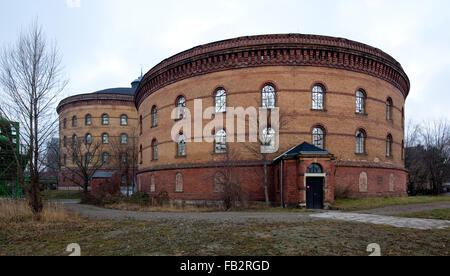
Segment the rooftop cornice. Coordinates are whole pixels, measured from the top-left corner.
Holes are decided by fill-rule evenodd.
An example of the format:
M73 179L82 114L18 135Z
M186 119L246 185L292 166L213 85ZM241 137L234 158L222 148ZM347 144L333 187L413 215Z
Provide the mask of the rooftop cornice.
M58 106L57 109L58 114L67 106L71 104L82 102L91 101L109 101L113 100L117 101L132 102L134 97L132 95L110 94L80 94L82 95L77 95L69 97L61 101Z
M341 38L315 35L291 34L276 34L270 35L247 36L215 42L195 47L164 60L145 74L135 94L135 103L138 108L143 100L155 91L178 81L192 77L210 73L243 68L269 66L317 66L348 70L368 74L382 79L391 83L401 91L406 99L410 89L410 81L400 64L392 57L379 49L357 42Z

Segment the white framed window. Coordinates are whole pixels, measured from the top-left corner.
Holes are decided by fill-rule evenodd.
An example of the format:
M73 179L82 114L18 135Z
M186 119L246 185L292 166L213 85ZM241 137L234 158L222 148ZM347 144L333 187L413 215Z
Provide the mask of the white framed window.
M217 113L221 113L226 112L227 102L227 95L225 90L224 89L220 89L215 92L215 112Z
M180 157L185 157L186 155L186 136L185 138L184 134L180 134L178 138L177 149L177 155Z
M184 97L180 96L177 100L176 106L177 108L177 119L181 119L180 120L185 118L186 108L186 99Z
M392 146L393 140L391 135L388 135L386 141L386 155L387 157L391 157L392 155Z
M128 124L128 119L127 115L122 115L121 118L121 126L127 126Z
M362 130L358 130L356 134L356 153L359 154L364 154L365 152L365 143L366 135L364 131Z
M366 96L364 92L360 90L356 92L356 113L361 114L365 114L365 102Z
M89 113L87 116L86 114L85 121L85 125L87 126L91 126L92 124L92 117Z
M267 147L271 149L275 149L275 139L276 131L272 128L269 127L269 128L264 129L261 138L261 142L262 146Z
M389 98L386 103L386 120L390 121L391 119L392 121L392 108L393 104L392 99Z
M312 109L315 110L324 110L324 103L325 95L324 90L322 86L317 85L315 86L314 87L312 93Z
M105 152L104 152L102 156L102 159L103 163L107 164L108 163L109 163L110 158L109 153Z
M275 88L271 85L266 85L262 90L262 108L270 109L275 108L276 100L276 93Z
M127 134L122 134L121 137L121 144L124 145L128 144L128 138Z
M215 152L218 153L226 153L227 151L227 145L226 143L227 135L225 130L219 130L215 135Z
M107 114L103 114L102 117L102 125L109 125L109 116Z
M105 133L102 135L102 143L104 144L108 144L109 142L109 135Z
M325 134L323 129L319 127L317 127L313 129L313 145L321 149L324 149L325 143Z
M91 134L87 134L85 140L86 138L86 144L90 145L91 143L92 145L92 135Z

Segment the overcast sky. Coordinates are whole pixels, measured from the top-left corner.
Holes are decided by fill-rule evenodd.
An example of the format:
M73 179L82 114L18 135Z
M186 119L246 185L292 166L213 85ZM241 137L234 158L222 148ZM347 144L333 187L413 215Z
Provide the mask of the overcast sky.
M407 102L407 119L418 121L443 117L450 119L450 94L447 87L450 80L450 1L374 0L338 0L322 1L280 0L274 1L254 0L192 0L188 1L176 0L155 1L147 0L0 0L0 46L14 42L21 29L28 26L37 16L49 39L55 39L63 56L63 63L70 82L63 96L87 93L111 87L125 87L140 74L141 66L145 73L162 60L181 51L206 43L240 36L275 33L303 33L336 36L358 41L382 49L400 62L411 80L411 92Z

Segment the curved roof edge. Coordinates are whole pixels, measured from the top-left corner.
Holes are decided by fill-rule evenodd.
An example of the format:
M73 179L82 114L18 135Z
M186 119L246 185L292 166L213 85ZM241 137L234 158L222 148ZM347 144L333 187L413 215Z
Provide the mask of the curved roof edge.
M201 45L179 53L162 61L145 74L135 93L135 104L138 108L143 100L156 90L181 80L195 76L209 73L249 67L285 65L290 66L318 66L335 68L365 73L388 81L400 90L406 99L410 89L410 81L399 62L386 53L379 49L362 43L342 38L316 35L296 34L270 34L266 35L247 36L224 40ZM254 58L257 53L270 59L260 59Z

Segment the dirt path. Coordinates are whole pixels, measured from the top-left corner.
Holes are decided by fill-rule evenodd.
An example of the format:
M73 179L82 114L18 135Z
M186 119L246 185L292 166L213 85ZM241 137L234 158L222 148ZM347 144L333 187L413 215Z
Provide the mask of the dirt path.
M395 215L413 213L433 210L440 209L450 209L450 202L435 202L437 203L418 204L410 205L406 205L392 206L363 211L361 213L369 214L382 215Z

